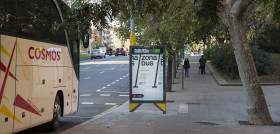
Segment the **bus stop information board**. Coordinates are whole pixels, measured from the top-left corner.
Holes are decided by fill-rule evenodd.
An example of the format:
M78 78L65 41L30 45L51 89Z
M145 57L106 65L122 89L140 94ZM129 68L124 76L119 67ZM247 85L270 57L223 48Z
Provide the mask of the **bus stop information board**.
M133 103L165 103L166 99L165 90L165 46L159 45L161 46L130 46L130 102Z

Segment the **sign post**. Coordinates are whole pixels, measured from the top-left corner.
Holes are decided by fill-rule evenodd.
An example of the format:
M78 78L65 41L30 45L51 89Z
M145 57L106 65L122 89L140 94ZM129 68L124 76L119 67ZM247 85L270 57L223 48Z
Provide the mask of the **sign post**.
M130 46L130 106L130 112L134 111L143 103L153 103L161 110L166 114L166 104L165 81L165 66L166 68L165 59L165 46L161 45L156 46Z

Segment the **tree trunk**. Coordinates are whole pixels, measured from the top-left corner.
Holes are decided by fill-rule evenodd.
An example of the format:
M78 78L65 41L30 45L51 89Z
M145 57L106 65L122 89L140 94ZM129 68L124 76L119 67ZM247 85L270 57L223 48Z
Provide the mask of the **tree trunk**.
M182 65L182 89L184 89L184 76L185 78L184 74L185 76L184 71L184 67ZM183 48L180 54L180 59L181 57L180 62L182 58L184 62L184 52Z
M178 70L180 62L180 58L181 60L180 56L181 57L179 53L180 53L180 50L178 50L177 53L176 57L177 55L177 63L176 61L177 65L176 63L177 67L176 65L177 69Z
M173 60L173 58L172 57L168 57L168 61L167 74L166 90L166 92L171 92L172 90L172 68L173 64L172 66Z
M232 5L229 10L226 10L222 12L225 17L228 21L229 29L231 37L231 40L234 46L234 53L235 55L240 77L242 82L246 99L247 108L248 116L249 123L259 125L272 124L272 120L267 106L265 98L258 76L250 49L247 38L247 32L245 26L247 8L251 3L247 0L236 0Z
M211 36L209 34L207 44L207 49L211 48L210 47Z

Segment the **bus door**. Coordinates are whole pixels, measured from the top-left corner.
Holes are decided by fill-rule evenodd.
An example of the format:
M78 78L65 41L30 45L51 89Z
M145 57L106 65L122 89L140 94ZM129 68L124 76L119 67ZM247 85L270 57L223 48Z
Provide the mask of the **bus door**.
M57 90L61 90L63 93L63 101L64 99L62 106L63 104L63 115L67 115L70 114L71 110L71 106L72 88L72 73L69 72L70 67L64 67L60 66L62 67L55 67L54 74L54 88L57 88Z
M78 112L78 108L79 98L78 94L79 96L79 86L77 77L75 77L75 73L76 72L72 71L73 79L72 78L73 83L72 98L72 107L71 112L72 114Z
M64 78L66 82L66 89L67 97L65 97L66 104L64 104L65 111L64 114L69 114L71 113L72 105L73 88L72 83L73 83L72 78L73 80L72 76L73 78L72 73L72 68L65 68L66 72L67 71L66 75L64 75Z
M16 37L7 36L2 34L0 34L0 46L1 44L0 51L0 59L1 57L0 64L0 89L0 127L1 133L11 133L13 130L13 122L23 123L21 117L17 116L14 115L14 108L15 88L15 83L19 81L16 77L15 73L16 67L16 55L17 51L16 44Z
M71 113L76 113L78 111L79 95L79 65L80 67L79 62L79 43L77 41L73 40L69 42L72 42L72 48L69 50L71 50L71 54L73 63L73 67L71 71L72 77L72 85L73 83L72 90L72 106Z

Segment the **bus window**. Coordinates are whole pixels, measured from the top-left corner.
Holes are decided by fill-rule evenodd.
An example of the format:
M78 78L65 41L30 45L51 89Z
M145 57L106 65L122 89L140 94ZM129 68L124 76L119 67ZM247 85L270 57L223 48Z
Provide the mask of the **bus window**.
M79 79L79 59L80 61L79 56L79 47L80 43L78 41L78 36L74 34L75 32L70 31L66 31L68 32L69 45L72 58L73 62L72 62L74 67L77 79ZM69 18L71 13L71 9L62 1L58 0L57 2L59 6L61 11L63 11L62 15L64 20Z
M34 0L17 0L19 4L18 5L18 16L19 34L22 36L33 39L41 41L46 41L56 43L60 43L66 45L67 43L64 30L61 28L57 28L57 27L61 22L61 20L54 4L51 0L40 0L42 1Z
M78 37L72 34L68 34L69 43L70 51L72 58L73 67L74 67L77 79L79 79L79 59L80 61L79 56L79 44L80 44L78 40Z
M16 33L16 25L17 11L14 9L16 9L16 5L17 5L15 0L1 0L0 3L0 31L2 32L4 31L12 33Z

